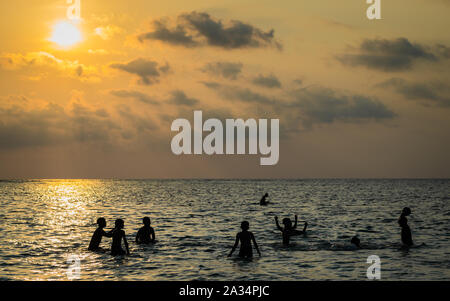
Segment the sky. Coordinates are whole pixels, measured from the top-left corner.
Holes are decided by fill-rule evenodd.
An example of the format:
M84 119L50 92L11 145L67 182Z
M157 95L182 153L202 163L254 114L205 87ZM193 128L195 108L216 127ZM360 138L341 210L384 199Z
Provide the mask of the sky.
M367 1L259 0L168 0L164 1L140 0L81 0L81 21L68 20L66 14L68 5L65 0L17 0L0 4L0 174L1 179L21 178L450 178L450 17L450 0L411 0L381 1L381 20L368 20L366 16ZM202 110L205 118L280 119L280 155L278 165L260 166L260 155L173 155L170 145L175 133L170 130L172 121L179 118L193 119L194 110Z

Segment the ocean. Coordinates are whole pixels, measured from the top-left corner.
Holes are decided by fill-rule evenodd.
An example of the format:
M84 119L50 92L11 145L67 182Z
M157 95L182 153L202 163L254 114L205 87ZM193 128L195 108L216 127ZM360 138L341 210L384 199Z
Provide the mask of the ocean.
M72 257L79 258L79 280L359 280L367 280L368 256L375 255L380 258L381 280L450 280L450 179L425 180L309 179L305 180L26 180L0 181L0 280L67 280ZM86 251L98 217L104 217L107 221L106 231L113 227L115 219L122 218L125 222L125 230L130 247L131 256L113 257L107 253ZM243 219L248 221L263 255L250 260L227 257ZM282 246L281 234L275 227L274 217L294 219L294 214L309 224L306 235L293 237L289 247ZM408 249L402 247L397 220L404 206L411 207L412 214L408 219L415 245ZM133 240L144 216L150 216L158 241L152 245L137 245ZM353 235L360 237L362 249L356 250L349 244ZM268 191L271 204L265 207L259 206L259 200ZM106 249L110 248L111 239L104 237L101 246Z

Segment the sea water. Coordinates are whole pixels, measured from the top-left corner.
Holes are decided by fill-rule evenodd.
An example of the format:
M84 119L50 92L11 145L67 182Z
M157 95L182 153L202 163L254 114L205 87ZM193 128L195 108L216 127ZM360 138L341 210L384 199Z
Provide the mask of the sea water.
M79 280L361 280L367 279L368 257L374 254L381 259L381 280L450 280L450 180L331 180L312 180L26 180L0 181L0 280L67 280L68 258L75 255L80 261ZM98 217L104 217L108 223L106 230L111 229L116 218L124 218L131 256L113 257L106 253L86 251ZM248 221L262 252L262 257L248 260L227 257L243 219ZM293 219L295 214L309 224L306 236L292 237L290 247L281 246L281 233L275 228L274 217ZM408 219L416 246L408 249L402 248L397 220L404 206L412 208L412 214ZM147 246L135 245L134 238L144 216L149 216L156 233L157 243ZM353 235L359 235L363 249L355 251L349 242ZM269 206L259 206L259 200L265 192L269 192ZM110 247L111 239L104 237L101 245L105 250Z

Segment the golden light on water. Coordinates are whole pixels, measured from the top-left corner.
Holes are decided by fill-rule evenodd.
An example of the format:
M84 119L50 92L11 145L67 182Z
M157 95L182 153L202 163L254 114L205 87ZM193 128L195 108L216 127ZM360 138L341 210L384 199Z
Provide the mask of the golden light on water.
M46 188L48 196L43 200L47 208L43 217L45 219L41 222L51 227L54 231L59 232L59 231L63 232L67 231L67 227L72 226L76 224L80 225L86 222L84 218L87 214L86 203L87 201L84 196L85 195L88 184L82 181L73 181L59 180L47 183L47 188Z
M55 43L59 46L64 47L69 47L74 45L82 41L83 39L81 32L76 25L70 22L66 21L60 21L54 25L52 35L49 40Z

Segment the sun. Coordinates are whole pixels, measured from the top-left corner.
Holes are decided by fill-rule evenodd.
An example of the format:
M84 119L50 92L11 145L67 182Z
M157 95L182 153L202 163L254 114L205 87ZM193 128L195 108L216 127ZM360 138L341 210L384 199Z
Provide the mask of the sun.
M49 40L53 42L62 47L69 47L74 45L82 41L82 35L80 31L77 26L72 23L65 21L60 21L54 25L52 35Z

